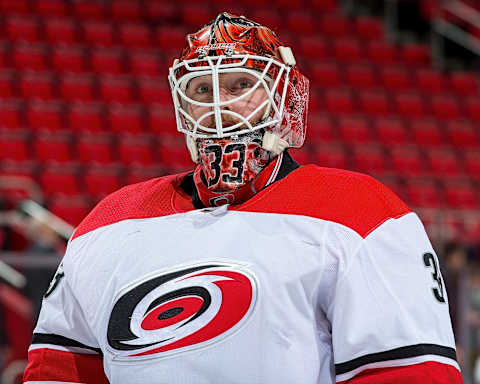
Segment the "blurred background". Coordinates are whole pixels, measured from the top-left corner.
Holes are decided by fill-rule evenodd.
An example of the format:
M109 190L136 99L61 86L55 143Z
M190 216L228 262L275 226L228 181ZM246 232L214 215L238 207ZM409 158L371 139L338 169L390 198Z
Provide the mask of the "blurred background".
M0 0L0 384L17 383L24 369L27 350L42 298L64 251L66 240L79 222L102 197L124 185L192 168L182 135L177 135L167 78L168 67L183 49L185 33L196 31L223 10L242 15L273 28L293 50L302 71L312 80L307 146L291 153L302 164L312 162L329 167L344 168L371 174L390 187L420 215L441 260L458 347L458 354L466 384L480 383L480 99L478 77L480 69L480 0L275 0L181 0Z

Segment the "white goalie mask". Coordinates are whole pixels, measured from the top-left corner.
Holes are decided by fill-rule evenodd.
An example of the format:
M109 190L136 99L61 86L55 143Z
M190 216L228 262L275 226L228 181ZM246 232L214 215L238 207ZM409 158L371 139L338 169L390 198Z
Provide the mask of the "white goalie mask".
M252 133L261 131L263 136L261 146L265 150L277 155L288 147L300 147L304 142L309 89L308 80L298 71L291 49L283 45L271 30L244 18L222 13L216 19L196 33L187 36L187 45L180 59L176 59L169 71L169 81L171 88L178 130L186 135L187 145L193 160L205 166L216 159L204 159L203 164L199 156L199 150L202 140L219 140L228 146L227 140L235 141ZM245 184L250 179L229 173L242 181L237 187ZM233 186L222 186L226 189L235 187ZM246 160L250 156L240 156Z

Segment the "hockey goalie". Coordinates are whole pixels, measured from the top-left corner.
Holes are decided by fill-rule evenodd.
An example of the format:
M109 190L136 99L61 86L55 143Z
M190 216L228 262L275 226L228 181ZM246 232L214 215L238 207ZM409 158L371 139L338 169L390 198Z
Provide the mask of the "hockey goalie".
M29 351L29 362L24 377L24 383L275 384L462 384L448 308L448 301L436 254L417 215L386 187L369 176L342 170L296 164L290 153L305 142L309 81L300 72L291 48L284 45L270 29L245 18L222 12L213 22L186 37L187 45L168 71L177 125L195 164L193 171L158 178L123 188L104 199L82 222L70 240L67 252L45 296Z

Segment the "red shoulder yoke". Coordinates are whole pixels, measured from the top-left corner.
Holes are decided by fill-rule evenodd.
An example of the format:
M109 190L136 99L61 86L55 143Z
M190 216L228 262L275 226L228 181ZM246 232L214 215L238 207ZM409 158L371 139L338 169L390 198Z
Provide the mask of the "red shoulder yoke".
M153 179L124 187L108 196L99 203L86 217L80 224L75 231L72 239L76 238L98 228L128 219L135 219L165 216L177 213L189 211L194 209L190 198L178 187L186 173L183 174L173 175Z
M363 174L342 170L308 165L295 170L285 178L275 183L255 196L255 197L238 207L231 206L231 209L242 211L302 215L332 221L346 226L356 231L360 236L365 237L372 231L388 219L400 217L410 212L409 207L390 190L372 177Z

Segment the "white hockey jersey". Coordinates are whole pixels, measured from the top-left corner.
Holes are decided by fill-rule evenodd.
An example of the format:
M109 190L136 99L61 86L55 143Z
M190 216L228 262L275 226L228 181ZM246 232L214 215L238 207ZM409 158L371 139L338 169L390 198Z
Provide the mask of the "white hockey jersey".
M185 174L165 177L126 187L108 197L97 206L76 230L60 267L45 298L29 352L29 363L23 380L28 383L264 384L399 383L462 383L449 316L448 303L436 255L417 216L388 189L370 177L351 172L308 165L299 168L269 186L242 205L195 209L190 196L180 187Z

